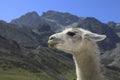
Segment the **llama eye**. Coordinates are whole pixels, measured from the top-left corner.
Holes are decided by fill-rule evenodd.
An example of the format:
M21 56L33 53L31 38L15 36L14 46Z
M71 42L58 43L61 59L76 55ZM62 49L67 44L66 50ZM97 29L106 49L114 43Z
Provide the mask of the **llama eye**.
M67 35L72 36L76 35L75 34L74 32L67 32Z

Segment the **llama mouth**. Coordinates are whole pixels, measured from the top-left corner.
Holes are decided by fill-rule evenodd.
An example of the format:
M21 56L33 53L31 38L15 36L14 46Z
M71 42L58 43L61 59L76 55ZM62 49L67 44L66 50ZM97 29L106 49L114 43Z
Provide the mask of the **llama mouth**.
M56 45L58 44L49 44L49 48L51 48L56 49Z
M56 47L58 43L59 42L55 42L50 40L48 42L49 48L57 49L56 48Z

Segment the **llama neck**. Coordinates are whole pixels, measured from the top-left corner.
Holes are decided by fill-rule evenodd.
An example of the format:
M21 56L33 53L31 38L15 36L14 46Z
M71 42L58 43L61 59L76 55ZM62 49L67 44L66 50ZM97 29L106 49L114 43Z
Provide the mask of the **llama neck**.
M96 55L94 51L95 50L84 50L82 51L80 52L82 53L78 53L73 55L76 67L77 80L100 80L99 70L100 72L99 67L98 61L100 60L98 60Z

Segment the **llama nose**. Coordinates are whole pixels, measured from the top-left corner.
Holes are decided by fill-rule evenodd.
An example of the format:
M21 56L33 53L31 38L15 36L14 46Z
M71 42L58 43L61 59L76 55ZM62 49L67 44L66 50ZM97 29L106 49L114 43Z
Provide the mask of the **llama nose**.
M53 40L57 38L55 36L51 36L49 39L49 40Z

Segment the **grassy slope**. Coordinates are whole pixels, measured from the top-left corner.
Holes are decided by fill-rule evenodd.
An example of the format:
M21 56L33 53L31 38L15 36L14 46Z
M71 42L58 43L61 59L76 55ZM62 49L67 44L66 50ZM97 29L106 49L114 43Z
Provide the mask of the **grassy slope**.
M118 71L116 71L109 69L106 68L105 71L107 73L104 73L106 80L120 80L120 72Z
M18 69L8 69L6 70L0 69L0 80L57 80L55 78L50 76L44 72L36 73L29 72L25 70L18 68L20 69L16 68ZM74 80L75 78L75 77L74 73L68 72L70 73L65 73L61 74L62 78L63 76L65 80Z
M73 68L67 66L72 66L73 64L69 62L69 60L63 56L62 56L59 54L57 54L52 51L44 51L44 49L40 49L42 50L33 50L32 53L36 56L32 56L32 57L31 61L34 62L34 61L38 63L39 64L41 65L39 66L44 66L42 67L46 66L53 71L49 73L57 73L53 75L52 76L45 72L48 70L45 70L38 72L35 71L35 73L32 69L33 72L31 72L31 70L24 69L19 67L19 68L14 66L12 63L7 62L7 64L4 60L0 60L1 61L0 64L1 68L0 69L0 80L59 80L54 76L58 76L66 80L74 80L75 78L75 72L68 71L72 69ZM8 66L12 66L10 68L6 67ZM68 65L63 65L66 63ZM28 63L30 62L25 62ZM57 68L56 66L57 64Z
M21 69L12 69L6 70L0 69L0 80L49 80L47 79L52 80L56 80L54 78L48 75L44 72L39 73L35 73L29 72L25 70Z

